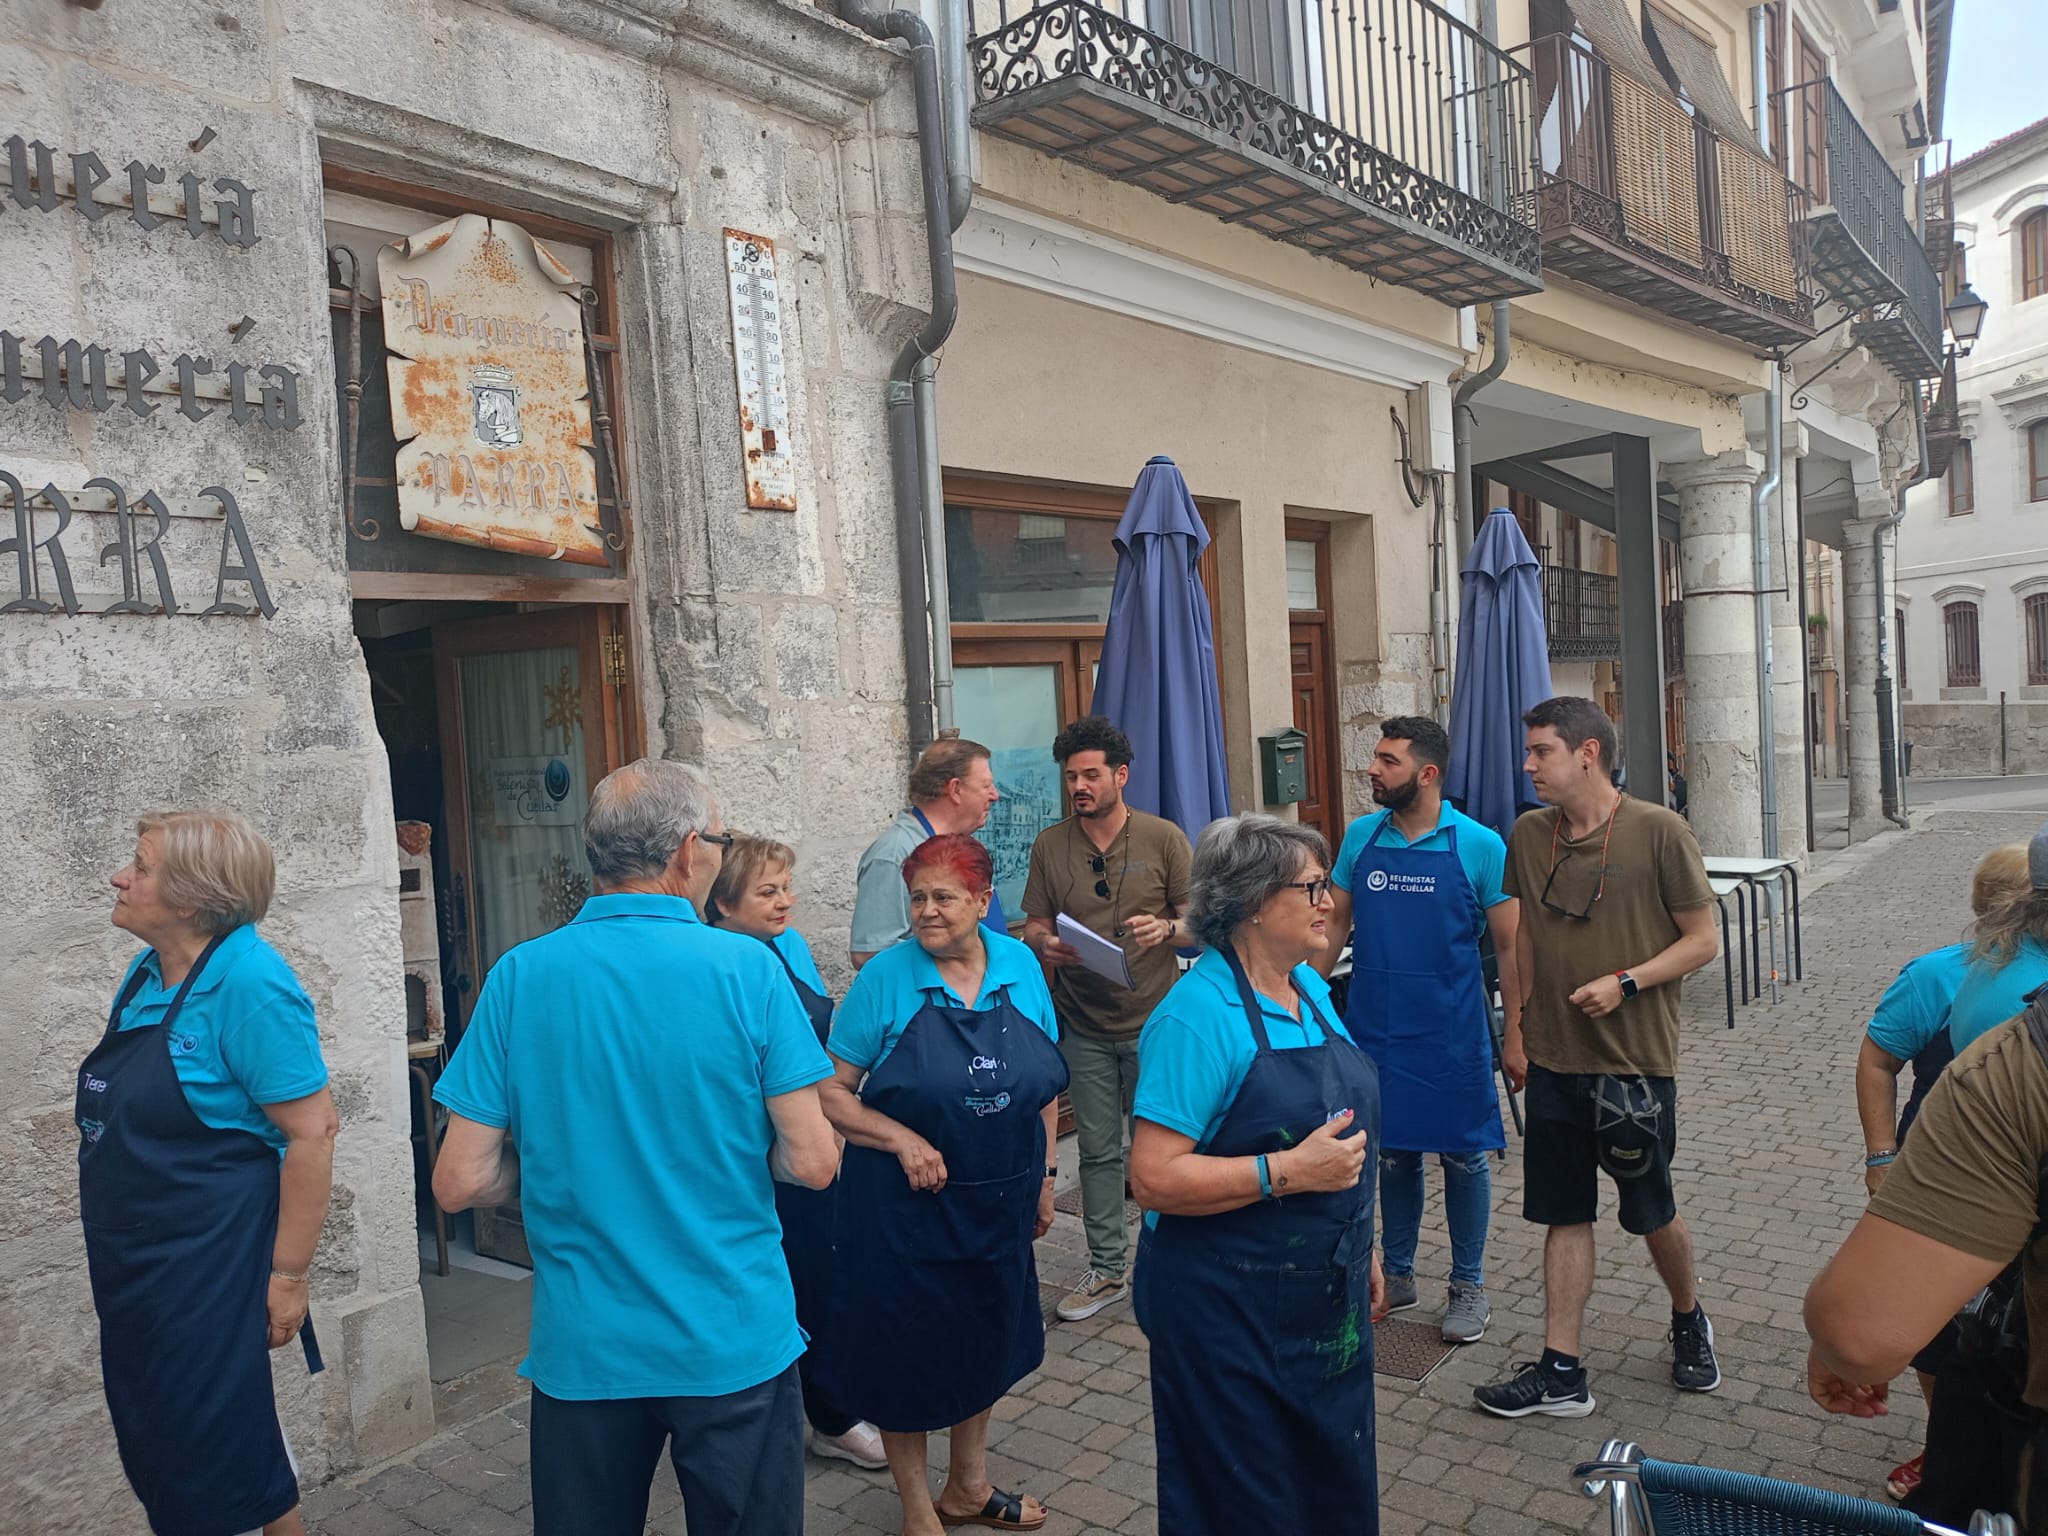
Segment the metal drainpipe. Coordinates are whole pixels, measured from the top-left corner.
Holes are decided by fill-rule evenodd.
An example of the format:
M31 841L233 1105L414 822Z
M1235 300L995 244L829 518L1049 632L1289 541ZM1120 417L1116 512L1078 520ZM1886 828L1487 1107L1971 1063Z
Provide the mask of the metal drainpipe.
M1761 829L1764 857L1776 858L1779 850L1773 685L1774 662L1770 608L1770 528L1773 509L1782 527L1782 505L1778 504L1782 482L1783 367L1774 361L1767 399L1767 466L1752 491L1753 577L1757 657L1758 741L1762 810ZM1759 147L1767 158L1771 155L1765 7L1759 4L1750 9L1755 125Z
M1462 381L1453 395L1452 415L1457 541L1457 569L1461 569L1477 532L1472 483L1472 425L1474 418L1467 401L1504 373L1511 354L1511 303L1502 299L1491 303L1491 343L1493 354L1486 368ZM1485 177L1497 205L1504 172L1502 158L1506 152L1503 112L1496 110L1487 115L1493 129L1491 149L1485 160ZM1498 43L1498 0L1479 0L1477 29L1486 44ZM1491 54L1484 57L1488 85L1497 85Z
M924 326L902 347L894 361L886 392L890 436L906 661L906 686L911 746L919 751L933 739L936 708L938 728L951 727L951 662L943 545L943 509L937 492L935 418L925 444L920 444L916 376L953 329L958 305L952 254L950 185L944 150L944 126L937 44L923 20L911 11L877 12L862 0L840 0L839 17L880 40L906 40L912 68L931 284L931 312ZM944 701L939 704L938 668L944 670ZM930 535L934 521L940 530L936 546Z
M1885 589L1884 540L1886 533L1897 529L1905 515L1908 490L1926 481L1928 453L1923 400L1917 386L1907 386L1912 389L1918 457L1914 476L1900 482L1896 490L1897 512L1872 530L1877 616L1877 672L1874 691L1878 721L1882 808L1886 819L1910 831L1911 821L1904 815L1898 756L1899 744L1889 650L1892 621Z

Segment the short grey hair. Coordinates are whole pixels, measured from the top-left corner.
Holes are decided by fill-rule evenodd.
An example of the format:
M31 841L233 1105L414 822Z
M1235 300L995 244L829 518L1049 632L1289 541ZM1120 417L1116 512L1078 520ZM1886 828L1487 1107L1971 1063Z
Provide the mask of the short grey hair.
M582 825L586 855L595 886L608 886L659 876L688 837L709 830L715 807L707 777L693 765L644 757L611 772L593 788Z
M1280 890L1297 880L1305 859L1328 867L1329 845L1316 829L1268 815L1254 813L1212 821L1200 834L1193 852L1190 881L1189 926L1199 941L1212 948L1228 947L1234 934Z

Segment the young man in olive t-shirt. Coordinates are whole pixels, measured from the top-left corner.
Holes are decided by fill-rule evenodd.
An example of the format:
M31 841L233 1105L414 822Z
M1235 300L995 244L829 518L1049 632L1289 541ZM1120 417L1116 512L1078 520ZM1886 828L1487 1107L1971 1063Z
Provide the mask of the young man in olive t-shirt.
M1090 1271L1056 1309L1063 1320L1079 1321L1128 1298L1128 1231L1125 1219L1125 1136L1136 1084L1138 1032L1178 977L1174 946L1190 941L1182 916L1188 899L1191 845L1177 824L1128 807L1122 796L1133 754L1128 738L1106 719L1090 716L1068 726L1053 742L1074 814L1038 835L1031 852L1023 904L1027 919L1023 938L1048 966L1075 1116ZM1055 922L1061 914L1122 947L1135 986L1129 988L1081 967L1077 950L1060 940Z
M1520 901L1519 972L1527 992L1518 1029L1508 1028L1501 1053L1511 1081L1527 1077L1524 1217L1544 1227L1545 1349L1505 1382L1475 1389L1477 1406L1498 1416L1586 1416L1594 1405L1580 1357L1583 1316L1593 1282L1599 1171L1605 1170L1617 1184L1622 1228L1643 1237L1672 1301L1673 1384L1684 1391L1711 1392L1721 1384L1709 1322L1697 1300L1689 1233L1677 1210L1672 1186L1680 982L1717 954L1710 887L1689 824L1663 806L1623 795L1613 784L1614 726L1592 700L1559 696L1526 712L1526 772L1544 809L1523 814L1509 835L1504 890Z

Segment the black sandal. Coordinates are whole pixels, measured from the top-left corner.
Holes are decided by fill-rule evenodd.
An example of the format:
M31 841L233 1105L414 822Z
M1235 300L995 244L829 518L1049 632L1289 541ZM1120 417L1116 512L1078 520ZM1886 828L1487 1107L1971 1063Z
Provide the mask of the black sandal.
M1045 1524L1048 1514L1041 1505L1041 1512L1036 1520L1027 1522L1023 1518L1023 1496L994 1488L979 1514L973 1515L952 1515L934 1506L942 1524L948 1527L977 1526L1010 1531L1035 1531Z

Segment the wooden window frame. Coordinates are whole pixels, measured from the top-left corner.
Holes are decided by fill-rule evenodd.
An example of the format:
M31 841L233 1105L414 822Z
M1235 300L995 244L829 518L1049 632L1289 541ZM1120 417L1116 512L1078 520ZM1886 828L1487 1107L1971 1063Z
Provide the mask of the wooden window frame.
M1945 657L1944 686L1953 689L1982 688L1981 617L1978 603L1967 598L1958 598L1942 605ZM1969 656L1964 658L1962 640L1966 630ZM1967 624L1961 621L1966 612ZM1967 660L1967 671L1961 664Z
M515 221L530 234L589 249L593 263L593 287L597 288L599 333L591 337L592 347L606 373L607 402L611 410L616 461L612 467L622 547L615 576L570 578L547 575L483 575L454 573L348 572L351 595L355 599L628 604L631 596L630 562L634 545L629 439L630 407L624 393L616 245L611 232L508 204L485 200L322 162L321 188L449 218L469 213ZM329 310L348 311L345 293L329 289ZM365 357L365 368L382 363Z
M1948 472L1944 477L1947 494L1947 514L1951 517L1970 515L1974 510L1974 458L1972 444L1968 438L1957 442Z
M2029 476L2029 502L2048 501L2048 417L2031 423L2027 428L2027 445Z
M2021 607L2022 631L2027 673L2027 685L2032 686L2048 686L2048 592L2035 592L2023 597Z
M1799 127L1799 153L1795 160L1788 155L1790 179L1806 190L1816 204L1827 203L1828 177L1826 134L1826 94L1815 89L1800 89L1796 121ZM1796 20L1792 26L1795 85L1806 86L1830 78L1826 57Z
M1783 172L1790 166L1790 149L1787 134L1788 119L1784 86L1785 7L1776 0L1765 5L1765 55L1769 118L1773 159Z
M2048 208L2037 208L2022 217L2017 232L2017 246L2020 298L2022 302L2048 294Z

